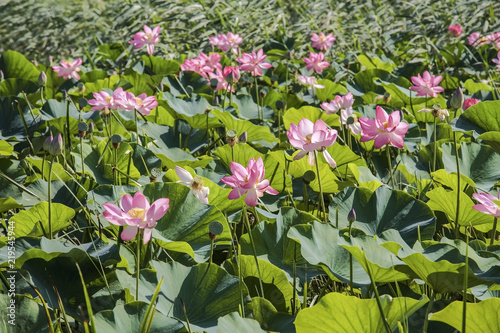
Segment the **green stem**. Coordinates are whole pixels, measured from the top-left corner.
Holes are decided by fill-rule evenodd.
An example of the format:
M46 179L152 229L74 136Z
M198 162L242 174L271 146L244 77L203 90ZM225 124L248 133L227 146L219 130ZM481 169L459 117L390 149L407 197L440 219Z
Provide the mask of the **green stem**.
M351 295L354 296L353 281L353 258L351 253L349 254L350 258L350 279L349 283L351 292ZM352 234L352 223L350 223L349 226L349 237L351 240Z
M41 104L42 106L42 108L45 103L44 98L44 88L42 85L41 90L41 100L42 104Z
M493 230L492 235L490 241L490 245L493 245L496 238L497 221L498 221L497 217L495 217L494 220L493 226Z
M306 210L308 213L309 209L309 201L307 189L307 186L305 182L303 182L303 191L304 203L306 207Z
M82 177L85 173L85 169L83 153L83 138L84 137L80 136L80 153L81 157L82 171Z
M371 284L375 294L375 296L381 317L382 320L384 324L385 329L387 333L391 333L392 332L388 323L385 316L378 291L378 290L370 270L368 263L366 263L367 271L368 275L370 276ZM363 250L363 254L366 261L366 256Z
M259 120L263 121L263 114L261 118L261 112L259 103L259 99L258 84L257 76L255 76L255 87L256 99L258 114Z
M434 141L434 145L433 162L433 166L432 170L435 171L436 171L436 165L437 147L437 140L436 142L437 136L437 117L434 117L434 131L433 135Z
M394 180L392 166L390 152L390 145L387 145L386 148L386 152L388 164L389 169L390 173L390 178L392 186L392 189L395 190Z
M457 172L457 205L455 221L455 238L458 239L459 235L459 220L460 202L461 184L460 167L459 163L458 150L456 137L456 133L455 131L453 132L454 146L456 160Z
M295 314L296 308L296 265L296 246L297 242L294 242L294 246L293 265L293 286L292 309L292 316L296 315Z
M319 169L318 159L317 155L317 151L315 150L314 152L316 168L318 180L319 189L320 193L320 200L324 217L324 221L326 224L327 220L326 210L325 206L323 194L322 187L321 179Z
M425 315L424 319L423 330L422 332L425 333L427 332L428 326L428 320L429 314L431 310L432 306L434 302L435 297L435 293L433 289L431 289L431 293L430 298Z
M469 234L466 229L466 247L465 262L465 266L466 272L464 275L463 297L463 303L462 324L462 333L466 333L466 313L467 297L468 279L468 275L467 271L469 266L468 267L468 262L469 256L468 258L469 240Z
M142 236L141 238L142 232L142 230L138 229L137 234L137 253L136 272L136 301L140 300L139 299L139 286L140 268L140 259Z
M257 269L261 293L260 297L264 298L264 290L261 276L260 269L257 257L257 254L254 241L253 238L252 232L248 218L247 209L246 204L243 208L244 220L246 224L246 228L247 228L251 244Z
M49 235L49 239L52 239L53 232L52 225L52 207L51 188L52 173L53 161L53 157L49 163L48 185L48 212Z
M210 255L209 264L212 264L213 260L213 255L214 241L215 240L211 239L210 250Z

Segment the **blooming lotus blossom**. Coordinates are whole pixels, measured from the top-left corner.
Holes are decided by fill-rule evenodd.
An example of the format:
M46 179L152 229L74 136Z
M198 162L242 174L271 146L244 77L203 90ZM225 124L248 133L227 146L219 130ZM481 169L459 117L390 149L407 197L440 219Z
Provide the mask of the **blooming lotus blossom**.
M199 201L205 204L208 204L208 196L210 191L208 187L204 186L204 182L202 178L198 176L193 177L188 171L176 165L175 170L177 175L181 180L177 182L187 186L191 189L191 191Z
M491 215L496 218L500 218L500 208L498 204L500 203L500 192L498 198L488 193L474 193L473 198L477 200L481 204L477 204L473 206L474 209L485 214Z
M312 68L315 72L320 73L327 67L329 67L330 64L328 62L324 61L324 54L320 52L321 53L316 53L310 52L309 54L309 58L303 58L302 60L307 64L306 69L311 70Z
M476 104L480 102L480 100L479 99L469 98L464 101L463 108L464 111L471 106Z
M411 80L415 86L408 88L411 90L417 91L417 96L424 96L437 97L437 93L443 92L445 89L437 85L442 81L442 76L436 76L432 75L426 70L421 77L419 73L418 76L411 76Z
M401 122L399 111L394 111L389 116L382 107L378 106L376 108L376 119L374 120L363 117L359 119L361 126L363 135L359 142L366 142L374 139L374 145L377 149L387 144L391 144L395 147L400 148L404 148L404 137L409 128L408 124Z
M328 50L333 44L333 43L336 39L331 32L326 37L324 33L320 33L319 35L315 33L312 33L311 41L313 42L311 46L317 49L322 50Z
M492 44L497 50L500 49L500 32L495 32L497 33L490 34L485 36L487 45L488 44Z
M221 34L214 37L210 37L209 40L210 44L219 48L224 52L227 52L230 48L234 54L238 54L238 45L242 42L242 38L237 34L234 34L230 32L227 35Z
M356 135L361 132L361 127L359 122L357 116L353 114L352 106L354 101L352 93L349 93L343 96L336 95L334 99L328 103L324 102L320 105L323 110L325 110L327 115L336 113L340 110L340 117L339 117L341 124L347 125L348 128ZM349 118L353 118L350 121Z
M486 44L492 44L495 48L500 49L500 32L498 32L486 35L487 36L483 36L478 32L474 32L469 35L468 44L477 47L479 47Z
M107 108L108 109L115 109L118 107L117 106L114 102L113 96L109 95L106 91L101 91L99 92L95 92L93 93L94 99L88 100L88 104L92 106L91 110L94 111L99 111Z
M269 63L265 62L266 57L263 53L263 49L260 49L257 53L253 50L251 54L245 53L242 54L241 58L238 58L235 60L241 63L240 70L244 71L249 72L254 76L258 76L263 75L262 69L267 69L273 66Z
M241 75L240 72L239 67L234 67L228 66L223 68L223 76L226 82L230 83L228 84L233 84L240 80Z
M65 79L69 79L74 78L78 80L81 78L77 72L82 70L78 67L82 64L82 60L83 59L79 58L72 62L66 61L61 61L61 66L52 66L53 71L57 73L57 77L61 77L61 76Z
M440 120L443 121L445 120L445 117L449 117L450 116L448 110L446 109L424 109L426 108L419 110L418 112L424 113L428 113L430 112L432 113L434 117L439 117Z
M145 244L149 242L153 228L157 225L157 220L163 217L169 208L169 198L164 198L158 199L151 205L143 194L138 191L133 196L126 194L120 199L120 207L111 203L102 204L105 209L103 213L104 218L109 222L116 225L125 227L121 235L122 240L128 241L134 238L139 230L144 233L143 242Z
M314 95L315 89L321 89L325 88L324 86L317 83L317 79L315 77L299 75L297 77L300 83L301 83L308 86L308 90L310 95Z
M207 79L209 74L218 69L222 69L222 65L219 62L221 58L221 55L214 53L207 55L201 51L197 58L185 59L184 63L180 67L182 71L191 71L196 72L202 76Z
M492 59L492 63L493 61L496 65L496 70L499 71L500 71L500 50L497 54L497 58L496 59Z
M463 30L462 26L458 25L453 25L449 27L449 32L452 37L457 37L461 35L463 31Z
M228 197L231 200L237 199L246 193L245 202L248 206L257 206L258 198L263 196L264 192L274 195L277 195L279 192L272 188L269 184L269 180L264 179L265 172L265 168L261 157L260 156L256 162L253 157L249 160L247 169L237 162L231 162L230 168L233 175L221 178L221 181L233 188Z
M136 104L135 107L136 110L143 115L149 115L154 108L158 106L158 102L156 100L155 96L149 96L148 98L147 94L143 93L135 97Z
M474 46L480 46L484 44L485 44L485 40L478 31L470 34L468 40L468 44ZM482 38L482 42L481 40Z
M294 156L294 160L300 159L307 155L308 155L308 161L309 165L314 166L315 164L315 151L323 152L325 159L332 168L336 167L336 163L327 150L325 148L331 146L335 143L337 136L337 132L335 129L331 129L320 119L313 124L311 120L304 118L300 120L298 125L294 124L295 123L290 124L290 128L287 132L287 134L290 144L297 149L302 150L298 154Z
M124 91L122 87L119 87L114 91L113 96L113 100L116 105L120 108L126 111L132 111L136 108L137 102L134 94L130 92Z
M135 49L139 49L146 45L148 54L151 55L154 53L154 45L159 42L159 37L160 25L152 29L146 25L143 25L144 32L138 32L134 35L132 40L128 42L133 44Z

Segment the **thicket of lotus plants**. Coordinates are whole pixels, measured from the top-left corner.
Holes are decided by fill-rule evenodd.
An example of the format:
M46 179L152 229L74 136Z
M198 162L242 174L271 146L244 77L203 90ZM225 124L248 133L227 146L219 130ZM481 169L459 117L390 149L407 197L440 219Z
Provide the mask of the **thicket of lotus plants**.
M307 54L297 57L293 38L269 39L262 48L246 49L239 47L246 35L226 32L207 37L213 51L172 60L156 56L162 26L145 26L118 46L105 43L99 47L99 58L87 57L35 65L12 49L0 55L0 212L2 219L0 325L5 332L431 332L498 332L500 328L500 240L497 220L500 216L500 96L498 71L500 67L500 33L465 31L457 24L442 33L449 42L434 61L402 62L397 54L357 54L354 61L338 57L332 31L310 31ZM115 63L125 56L129 67L116 71L99 69L97 62Z

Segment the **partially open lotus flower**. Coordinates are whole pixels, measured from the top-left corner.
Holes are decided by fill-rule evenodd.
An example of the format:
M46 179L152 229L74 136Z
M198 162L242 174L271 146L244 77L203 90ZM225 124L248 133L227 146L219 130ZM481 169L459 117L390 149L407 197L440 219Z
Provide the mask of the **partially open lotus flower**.
M395 111L388 115L386 111L381 107L377 105L376 110L376 119L374 120L368 118L362 117L359 120L362 130L363 135L359 142L366 142L374 139L374 147L378 149L388 144L398 148L404 148L404 138L409 127L407 123L401 121L399 111Z

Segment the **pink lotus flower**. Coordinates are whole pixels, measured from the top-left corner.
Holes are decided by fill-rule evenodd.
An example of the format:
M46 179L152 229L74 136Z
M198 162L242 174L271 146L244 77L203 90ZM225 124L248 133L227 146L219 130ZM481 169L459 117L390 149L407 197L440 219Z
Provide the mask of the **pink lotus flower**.
M79 67L82 63L82 59L80 58L79 58L72 62L65 61L61 61L61 66L52 66L53 71L57 73L57 77L61 77L61 76L65 79L69 79L74 78L78 80L81 78L77 72L81 70Z
M290 124L290 128L287 132L287 134L290 144L297 149L302 150L298 154L294 156L294 161L302 158L306 155L308 155L308 161L309 165L314 166L315 164L315 151L323 152L325 159L332 168L336 167L336 163L325 148L331 146L335 143L337 136L337 131L334 129L329 129L323 120L319 119L313 124L307 117L300 120L298 125L294 124L295 123Z
M363 117L359 119L361 126L363 135L359 142L366 142L374 139L374 145L377 149L387 144L391 144L395 147L400 148L404 148L404 137L409 128L408 124L400 121L400 115L399 111L395 111L389 115L386 112L382 107L378 106L376 108L376 119L374 120Z
M500 71L500 50L497 54L497 58L496 59L492 59L492 63L493 61L496 65L496 70L499 71Z
M496 49L500 49L500 32L496 32L485 36L487 45L488 44L492 44Z
M300 83L301 83L308 86L308 90L310 95L313 96L315 92L315 89L321 89L325 88L324 86L317 83L317 79L315 77L299 75L297 77Z
M417 91L417 96L424 96L437 97L437 94L445 90L441 87L437 85L442 81L442 76L437 76L432 75L426 70L421 77L419 73L418 76L411 76L411 80L415 86L408 88L411 90Z
M309 54L309 58L303 58L302 60L307 64L306 69L311 70L312 68L315 72L320 73L327 67L329 67L330 64L328 62L324 61L324 54L320 52L321 53L316 53L310 52Z
M228 66L223 68L223 76L226 81L231 84L233 84L237 82L240 78L241 77L239 67L234 67Z
M149 96L148 98L147 94L144 93L137 96L135 98L136 103L135 108L136 110L143 115L149 115L151 112L151 110L158 106L158 102L156 100L155 96Z
M94 111L99 111L106 108L109 109L115 109L118 107L117 106L114 102L113 96L109 95L106 91L99 91L101 92L97 92L93 93L94 99L88 100L88 104L92 106L91 110Z
M144 32L138 32L134 35L132 40L128 42L133 44L135 49L139 49L146 45L148 54L151 55L154 53L154 44L157 44L159 41L159 37L160 25L152 29L146 25L143 25Z
M144 235L143 242L145 244L149 242L153 228L157 225L157 220L163 217L169 208L169 198L164 198L158 199L151 205L143 194L137 191L133 197L127 194L120 199L120 207L111 203L102 204L105 209L103 213L104 218L111 223L120 226L126 226L121 235L122 240L127 241L133 239L136 235L138 230L141 229Z
M221 178L221 181L233 188L228 197L231 200L237 199L246 193L245 202L248 206L257 206L258 198L263 196L264 192L274 195L280 193L268 185L270 180L264 179L265 172L265 168L261 157L260 156L256 162L254 158L250 158L247 169L237 162L231 162L230 168L233 175Z
M356 116L353 113L352 106L354 101L352 93L348 92L345 96L336 95L334 99L328 103L324 102L320 105L323 110L325 110L327 115L336 113L340 110L340 120L341 124L347 125L350 130L356 135L361 132L361 127ZM348 119L351 117L353 121L350 125Z
M238 45L242 42L242 38L237 34L234 34L230 32L227 35L221 34L214 37L210 37L209 40L210 44L219 48L224 52L227 52L230 48L234 54L238 54Z
M498 198L488 193L474 193L473 198L477 200L481 204L477 204L473 206L474 209L485 214L491 215L496 218L500 218L500 208L498 204L500 200L500 192Z
M449 32L452 37L457 37L461 35L463 31L462 26L458 25L453 25L449 27Z
M240 70L244 71L249 72L254 76L258 76L263 75L262 69L267 69L273 66L269 63L265 63L266 55L263 55L263 49L260 49L256 54L253 50L251 54L245 53L242 54L241 58L238 58L235 60L241 63Z
M464 101L463 108L464 111L471 106L476 104L480 102L480 100L479 99L469 98Z
M113 100L117 107L118 107L126 111L132 111L136 108L137 102L134 94L130 92L125 91L124 92L122 87L119 87L114 91L113 96Z
M198 176L193 177L188 171L176 165L175 170L177 175L181 180L177 182L187 186L191 189L191 191L199 201L205 204L208 204L208 197L210 190L208 187L204 186L204 182L202 178Z
M482 35L478 32L474 32L469 35L468 43L470 45L478 47L482 45L486 44L486 38L482 37Z
M315 33L312 33L311 41L313 42L311 47L314 47L320 50L326 50L330 48L333 44L333 43L336 39L337 38L333 37L333 34L331 33L325 36L324 33L320 33L319 35Z
M189 59L185 59L184 63L180 67L182 71L191 71L196 72L208 80L208 74L213 72L213 71L218 69L222 69L222 65L219 62L222 56L216 53L213 53L207 56L204 52L200 52L197 58Z

